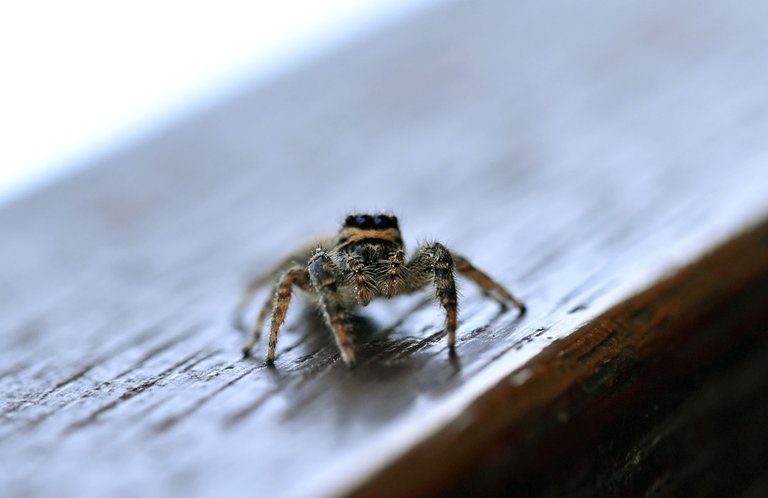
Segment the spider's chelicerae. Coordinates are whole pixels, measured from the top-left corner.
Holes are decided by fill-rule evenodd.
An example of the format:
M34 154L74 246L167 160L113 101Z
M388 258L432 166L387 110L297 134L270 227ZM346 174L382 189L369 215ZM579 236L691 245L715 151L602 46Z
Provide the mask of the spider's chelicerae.
M457 323L457 294L454 276L456 270L477 284L486 296L495 300L503 306L510 304L518 308L521 314L525 312L525 305L503 287L473 265L465 258L449 250L440 243L421 244L408 261L396 217L385 214L355 214L347 217L337 235L291 254L271 272L254 280L249 284L237 309L237 315L241 317L258 289L271 282L275 283L272 293L260 311L251 338L242 350L247 356L258 341L265 319L272 313L267 355L267 363L274 363L278 331L283 323L291 300L293 287L297 287L314 297L326 322L333 334L344 362L351 367L355 359L347 333L349 309L356 306L366 306L373 298L412 293L433 285L435 298L444 308L446 315L445 329L450 352L454 349Z

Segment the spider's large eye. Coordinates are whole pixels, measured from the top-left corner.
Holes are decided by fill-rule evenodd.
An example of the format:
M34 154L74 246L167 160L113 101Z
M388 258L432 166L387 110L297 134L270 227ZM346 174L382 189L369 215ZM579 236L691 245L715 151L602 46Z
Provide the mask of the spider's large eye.
M368 220L368 217L364 215L357 215L355 218L355 222L358 226L362 227L366 225Z
M381 216L377 215L373 217L373 223L375 227L379 227L381 226L383 222L383 218Z

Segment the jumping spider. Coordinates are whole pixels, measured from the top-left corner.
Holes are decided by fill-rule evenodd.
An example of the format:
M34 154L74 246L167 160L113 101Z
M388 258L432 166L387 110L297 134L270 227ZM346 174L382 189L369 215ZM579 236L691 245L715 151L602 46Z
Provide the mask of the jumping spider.
M503 306L513 304L522 315L525 311L524 304L487 275L475 267L465 258L449 250L440 243L421 244L407 263L397 217L384 214L354 214L347 217L338 234L292 254L269 273L252 281L248 286L236 311L236 316L240 319L257 291L269 282L276 282L271 295L261 308L251 338L243 348L246 357L258 341L267 315L272 311L272 316L266 361L270 364L274 362L278 331L283 323L291 300L293 286L297 287L315 298L325 320L332 332L344 362L351 367L356 359L347 336L348 310L357 305L365 306L374 298L381 296L389 298L395 295L411 293L422 289L430 283L434 285L435 298L446 311L445 327L449 350L454 350L457 322L457 294L454 276L454 269L480 286L485 296L494 299Z

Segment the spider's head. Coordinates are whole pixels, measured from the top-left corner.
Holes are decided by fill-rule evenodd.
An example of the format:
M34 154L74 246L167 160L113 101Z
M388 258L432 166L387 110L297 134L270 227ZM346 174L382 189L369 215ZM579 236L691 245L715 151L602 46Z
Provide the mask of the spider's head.
M393 228L398 230L398 219L394 216L383 214L376 214L372 215L366 214L351 214L345 219L344 228L354 228L364 230L384 230Z
M398 220L395 216L384 214L351 214L345 220L340 235L339 243L352 243L362 241L370 242L379 241L391 242L397 244L402 245L402 241L398 224Z

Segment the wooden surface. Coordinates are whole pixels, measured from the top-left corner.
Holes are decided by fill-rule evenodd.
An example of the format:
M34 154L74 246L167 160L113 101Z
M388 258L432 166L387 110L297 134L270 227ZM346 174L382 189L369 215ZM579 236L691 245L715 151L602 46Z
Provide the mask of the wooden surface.
M447 4L269 84L255 88L175 126L147 142L98 161L98 166L0 211L0 393L0 488L5 496L319 496L368 491L429 492L491 476L571 457L582 441L565 438L560 453L543 451L564 433L551 430L553 420L581 434L583 414L627 414L633 395L603 411L597 410L627 375L656 379L657 364L646 360L676 341L698 348L692 328L733 308L756 317L764 300L766 228L759 223L768 215L768 50L764 3L744 2L734 11L718 2L658 1L618 6L596 3L486 1ZM407 245L433 238L462 253L522 297L530 307L524 319L503 312L463 281L457 358L449 358L441 332L442 314L426 295L370 305L355 324L359 368L344 368L324 326L296 304L282 333L275 368L239 356L243 338L229 326L230 313L248 276L265 269L307 236L335 229L348 210L389 208L400 217ZM750 327L679 371L689 372L716 361L741 336L758 345L760 335ZM613 343L591 356L611 320L633 313ZM530 434L531 461L505 446L519 441ZM605 369L627 344L635 344L631 362ZM647 381L642 399L651 404L665 383ZM565 354L560 366L583 365L567 376L550 360ZM459 434L459 446L444 446L446 430ZM730 337L736 317L712 337ZM675 289L696 290L684 300Z
M544 496L742 496L753 488L766 489L764 481L768 475L768 430L763 426L768 410L768 257L768 223L764 223L649 289L621 303L546 350L488 390L463 411L461 422L447 425L408 454L394 462L358 490L357 496L396 496L402 494L404 477L410 476L409 494L427 495L434 489L451 490L450 496L507 495ZM442 455L437 465L434 455Z

